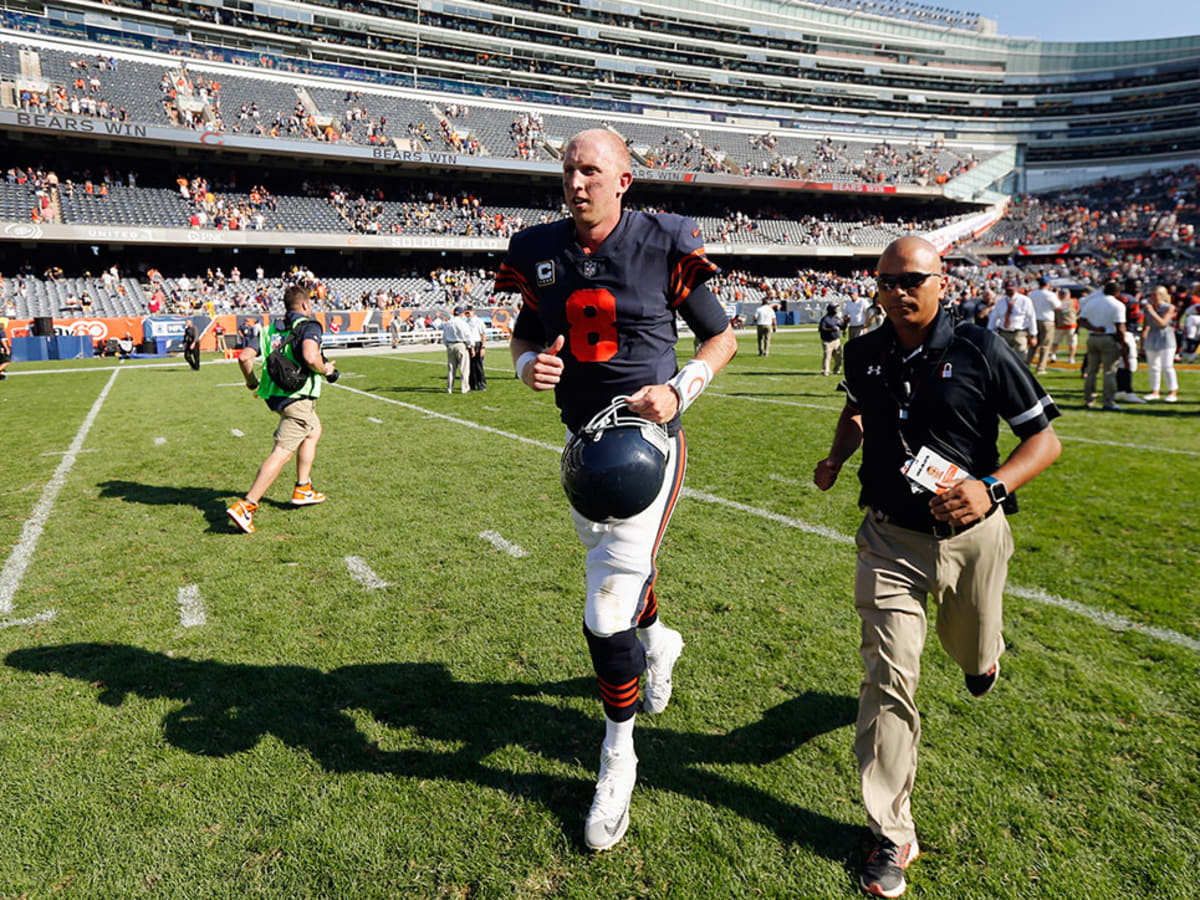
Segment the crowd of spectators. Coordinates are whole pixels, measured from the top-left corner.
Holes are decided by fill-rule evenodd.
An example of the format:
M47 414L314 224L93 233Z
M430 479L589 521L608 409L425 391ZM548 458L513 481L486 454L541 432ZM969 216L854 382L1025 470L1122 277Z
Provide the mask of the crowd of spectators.
M1168 241L1186 247L1197 247L1197 226L1200 222L1200 166L1193 164L1174 169L1165 169L1130 179L1108 179L1086 186L1036 195L1018 195L1013 198L1005 219L984 236L989 244L1069 244L1074 250L1087 245L1101 250L1120 246L1121 240Z
M510 128L510 136L512 140L514 157L522 159L536 159L538 155L537 149L546 139L543 116L536 112L528 112L520 115L514 119Z

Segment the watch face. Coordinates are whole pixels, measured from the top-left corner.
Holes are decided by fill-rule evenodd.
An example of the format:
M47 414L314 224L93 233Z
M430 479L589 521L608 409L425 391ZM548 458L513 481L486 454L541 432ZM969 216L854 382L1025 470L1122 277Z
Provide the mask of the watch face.
M1002 482L998 481L994 481L988 485L989 494L994 503L1002 503L1006 498L1008 493L1006 485Z

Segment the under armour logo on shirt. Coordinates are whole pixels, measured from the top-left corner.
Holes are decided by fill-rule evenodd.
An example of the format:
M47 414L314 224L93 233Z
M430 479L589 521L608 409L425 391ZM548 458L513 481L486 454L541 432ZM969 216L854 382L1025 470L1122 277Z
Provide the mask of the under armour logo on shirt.
M872 365L867 367L866 371L868 375L882 375L882 365Z

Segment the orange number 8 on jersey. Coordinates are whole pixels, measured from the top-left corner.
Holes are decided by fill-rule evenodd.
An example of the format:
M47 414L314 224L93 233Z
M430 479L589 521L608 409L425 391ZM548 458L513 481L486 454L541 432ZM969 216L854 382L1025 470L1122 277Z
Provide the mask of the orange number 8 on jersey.
M618 351L618 333L615 325L616 315L616 298L606 289L598 288L576 290L568 298L564 307L569 327L569 344L572 355L581 362L602 362L611 359Z

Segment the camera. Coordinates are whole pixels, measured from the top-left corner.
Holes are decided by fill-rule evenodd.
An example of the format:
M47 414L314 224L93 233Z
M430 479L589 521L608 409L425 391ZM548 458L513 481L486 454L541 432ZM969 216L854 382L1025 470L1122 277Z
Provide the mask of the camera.
M340 371L335 369L331 374L325 376L327 382L332 384L337 382L341 375Z

